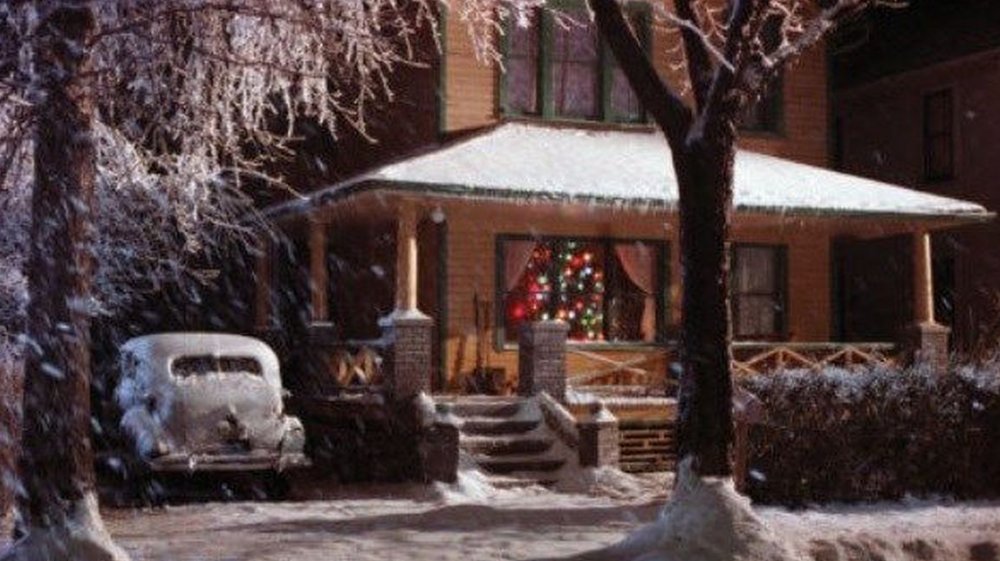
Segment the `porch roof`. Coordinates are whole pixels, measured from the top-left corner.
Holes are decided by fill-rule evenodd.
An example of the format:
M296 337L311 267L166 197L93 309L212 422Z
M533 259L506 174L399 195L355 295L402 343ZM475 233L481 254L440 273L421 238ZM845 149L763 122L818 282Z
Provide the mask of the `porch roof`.
M594 130L518 122L501 124L452 143L436 147L318 191L305 198L270 208L268 214L276 215L299 212L313 206L322 206L356 193L374 189L384 189L429 195L467 196L476 198L557 201L587 204L675 208L678 201L677 182L666 141L658 131ZM740 149L735 162L734 206L737 212L901 218L959 222L984 220L994 216L979 204L931 194Z

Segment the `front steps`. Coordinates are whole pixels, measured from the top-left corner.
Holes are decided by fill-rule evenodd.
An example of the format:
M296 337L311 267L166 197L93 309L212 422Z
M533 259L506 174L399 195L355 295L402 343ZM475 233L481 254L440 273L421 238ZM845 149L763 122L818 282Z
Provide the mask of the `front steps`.
M494 487L505 488L555 484L559 478L559 471L571 460L576 461L545 423L537 403L529 399L516 397L472 396L461 396L441 400L451 404L451 412L461 420L459 444L463 456L475 464Z

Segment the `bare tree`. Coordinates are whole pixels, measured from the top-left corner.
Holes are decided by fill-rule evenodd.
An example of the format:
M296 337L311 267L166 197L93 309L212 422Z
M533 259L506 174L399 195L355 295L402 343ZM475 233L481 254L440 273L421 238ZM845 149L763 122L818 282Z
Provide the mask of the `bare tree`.
M678 183L683 280L682 359L678 423L679 457L690 458L695 473L705 476L728 476L731 472L729 454L732 437L731 402L731 331L728 301L729 259L727 249L732 210L733 178L738 116L745 107L762 95L769 81L800 54L817 44L840 22L876 4L879 0L729 0L725 1L675 0L673 11L661 10L658 16L681 31L689 84L676 87L663 81L626 21L618 0L589 0L599 27L637 95L668 140Z
M0 244L1 258L26 274L5 276L0 285L14 294L13 315L26 308L17 301L27 285L24 429L21 459L23 487L18 496L21 538L1 559L122 559L127 556L111 542L97 514L90 434L89 320L99 309L123 302L118 293L146 275L176 275L178 256L204 249L218 232L249 236L240 216L250 208L244 194L246 185L282 185L281 178L269 175L273 162L287 151L296 118L309 118L335 136L339 127L350 126L365 134L365 114L372 101L392 98L391 73L401 65L418 64L415 46L436 26L436 0L384 0L313 2L293 0L17 0L0 4L0 199L10 211L31 205L31 221L7 221L22 228ZM500 18L510 17L520 8L498 0L470 0L455 7L475 37L494 31ZM485 57L494 54L490 40L478 43ZM98 289L93 291L96 257Z

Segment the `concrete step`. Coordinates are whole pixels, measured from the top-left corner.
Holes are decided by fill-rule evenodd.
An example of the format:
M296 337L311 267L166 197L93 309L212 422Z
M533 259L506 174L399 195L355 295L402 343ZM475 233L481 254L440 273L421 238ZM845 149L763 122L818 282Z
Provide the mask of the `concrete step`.
M541 453L550 449L554 443L554 439L549 437L539 437L524 435L505 435L501 436L461 436L460 445L462 449L471 454L477 454L489 456L514 455L522 454Z
M511 474L517 472L554 472L565 464L564 459L529 454L519 455L493 456L477 455L473 457L476 462L485 472L496 474Z
M508 418L516 415L522 409L522 403L520 399L511 399L480 400L459 400L451 404L451 409L454 414L460 417L477 417Z
M499 489L518 489L536 486L540 486L547 487L555 485L559 481L554 477L545 473L523 473L519 474L497 475L488 475L488 480L490 484Z
M461 433L464 435L505 435L522 434L530 431L538 427L542 421L539 420L523 419L514 419L490 417L470 417L465 419L461 427Z

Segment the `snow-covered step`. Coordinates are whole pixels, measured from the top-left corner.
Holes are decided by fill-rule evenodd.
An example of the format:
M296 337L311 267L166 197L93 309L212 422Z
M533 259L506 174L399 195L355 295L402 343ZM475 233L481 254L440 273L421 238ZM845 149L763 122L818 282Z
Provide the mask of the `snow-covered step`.
M554 438L547 436L535 436L528 434L522 435L470 436L460 439L462 449L472 454L478 454L491 456L541 453L549 450L554 445Z
M462 433L468 435L492 435L515 434L527 433L538 427L541 423L541 419L525 419L501 417L470 417L464 419L461 429Z
M499 474L509 474L517 472L549 472L556 471L565 464L565 459L535 454L518 454L514 455L495 456L479 455L473 456L473 460L488 473Z
M516 474L496 475L491 474L487 477L487 481L494 487L500 489L518 489L536 486L541 486L545 487L552 486L558 483L558 479L554 474L546 473L514 473Z
M454 414L460 417L495 417L500 418L516 416L521 411L522 405L519 399L507 399L476 400L462 401L457 401L451 405L451 409Z

